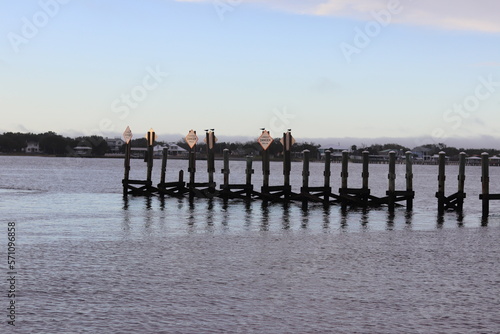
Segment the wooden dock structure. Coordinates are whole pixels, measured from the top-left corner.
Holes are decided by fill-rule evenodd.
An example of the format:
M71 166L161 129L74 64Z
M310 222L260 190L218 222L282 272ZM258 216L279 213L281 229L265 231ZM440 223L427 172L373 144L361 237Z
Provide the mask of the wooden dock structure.
M152 180L153 158L153 144L156 138L155 132L151 129L146 136L148 144L145 157L147 164L146 178L142 180L130 179L131 139L131 130L127 127L124 136L126 144L124 165L123 196L160 196L183 197L188 195L190 199L218 197L226 201L232 199L249 200L260 200L264 203L277 202L285 203L294 202L301 203L304 210L308 209L309 203L320 203L325 206L339 205L344 209L351 207L365 208L386 206L389 212L394 212L395 208L405 206L407 211L412 211L415 194L413 187L413 157L411 152L405 152L406 174L406 189L400 190L396 189L396 155L394 151L389 152L388 169L388 185L384 197L378 197L373 195L369 186L369 174L370 157L367 151L362 153L361 187L357 188L348 186L349 168L349 152L342 152L339 194L332 193L331 178L331 152L327 150L324 157L323 186L309 186L310 170L310 150L302 151L302 184L299 192L293 192L290 180L291 166L291 147L295 143L290 130L284 132L281 141L283 145L283 184L270 185L270 161L268 149L274 142L268 130L263 129L258 141L262 148L262 184L258 192L252 181L254 157L246 156L245 183L230 183L230 161L228 148L223 150L223 167L221 171L223 181L218 188L214 180L215 166L214 146L217 140L213 129L206 130L207 164L208 182L196 182L196 145L198 138L195 131L191 130L185 139L189 146L188 165L189 181L184 181L184 171L180 170L176 181L166 182L166 174L168 159L167 147L163 149L160 182L154 187ZM446 197L445 192L446 172L445 174L446 157L444 152L440 152L438 163L438 189L436 193L438 214L442 215L447 211L462 212L465 198L465 183L466 155L463 151L459 157L458 191ZM490 194L489 189L489 157L487 153L482 153L482 191L479 197L482 203L482 218L487 218L489 214L489 203L493 200L500 200L500 194Z

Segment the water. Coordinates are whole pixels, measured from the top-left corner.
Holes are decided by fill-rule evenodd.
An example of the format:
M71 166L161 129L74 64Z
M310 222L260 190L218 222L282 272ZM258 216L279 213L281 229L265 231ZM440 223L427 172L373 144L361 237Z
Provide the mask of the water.
M299 204L262 206L258 201L249 204L242 201L198 200L192 205L187 199L130 197L127 202L122 199L123 160L118 159L85 159L0 156L0 206L2 214L2 254L6 252L6 224L16 222L17 290L16 327L7 326L6 311L1 317L0 332L31 333L423 333L500 333L498 312L500 289L499 203L491 202L491 214L487 225L482 224L480 201L480 167L467 167L466 198L463 218L449 212L441 220L436 212L437 166L414 166L415 210L410 216L401 207L391 216L386 209L351 210L343 214L336 205L328 209L313 204L308 212L301 211ZM387 187L387 165L370 165L370 187L374 195L383 196ZM244 162L231 162L231 183L244 182ZM447 195L456 192L457 166L447 166ZM168 163L168 180L175 180L178 169L187 170L187 161L175 160ZM322 185L323 164L311 164L311 185ZM361 166L352 164L350 168L349 187L360 187ZM500 168L490 168L491 192L500 194ZM145 179L144 161L133 160L131 178ZM292 165L292 183L298 191L301 181L301 164ZM272 164L271 185L282 182L281 164ZM332 166L332 188L338 189L340 164ZM404 166L397 166L397 186L404 189ZM206 181L206 165L200 160L198 182ZM255 162L255 185L261 182L260 164ZM155 161L154 181L159 180L159 161ZM6 260L0 263L0 272L7 275ZM0 309L5 310L9 301L2 297ZM223 177L218 173L216 181L220 183ZM217 161L216 171L223 166Z

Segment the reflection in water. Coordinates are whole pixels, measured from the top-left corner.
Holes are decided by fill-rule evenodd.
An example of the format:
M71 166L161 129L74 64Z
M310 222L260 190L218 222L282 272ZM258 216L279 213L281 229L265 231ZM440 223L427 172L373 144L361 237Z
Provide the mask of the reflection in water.
M340 225L341 229L347 229L348 225L347 220L348 216L348 212L347 207L343 206L341 208L341 214Z
M228 213L229 205L227 200L225 200L223 201L222 210L222 225L223 227L227 227L228 225L229 211Z
M392 230L394 229L395 221L395 212L387 211L387 219L386 230Z
M196 207L192 198L191 198L187 201L189 201L188 214L187 225L188 223L188 232L194 232L195 222L196 224Z
M268 231L269 229L269 206L267 202L265 200L261 205L261 210L262 214L261 216L262 218L260 231Z
M368 227L369 217L368 213L370 211L366 208L363 208L362 211L361 223L362 227L366 230Z
M251 226L251 222L253 217L252 205L250 201L245 201L245 220L244 225L247 229Z
M152 198L151 196L147 196L146 198L145 196L145 206L146 204L145 211L145 228L147 231L151 227L154 214L154 212L152 209Z
M309 214L308 210L302 210L302 218L301 227L303 228L307 228L309 221Z
M459 227L463 227L464 225L464 221L463 223L464 217L464 216L463 212L458 212L456 213L457 219L457 226Z
M214 221L214 207L213 198L211 198L207 200L207 214L206 218L207 222L207 226L209 231L213 231Z
M283 230L285 230L289 229L291 225L290 222L290 206L288 203L284 203L283 206L283 213L282 226Z
M413 211L411 211L407 210L405 213L405 219L406 227L410 229L413 222Z
M323 229L329 229L330 227L330 218L331 208L329 205L325 205L323 208Z
M130 236L130 224L131 222L130 213L128 209L129 208L129 204L128 197L123 197L123 209L122 211L123 217L121 225L122 231L124 232L126 236Z
M252 230L252 224L258 224L253 227L262 231L299 229L310 229L314 231L326 231L332 228L344 231L409 230L422 228L422 220L426 219L428 228L435 229L441 229L448 223L456 222L456 226L461 227L470 225L465 216L456 212L446 212L442 215L428 214L398 208L392 213L385 208L356 208L336 206L310 205L308 210L301 210L301 203L277 203L254 201L224 201L218 198L210 199L187 198L135 197L124 197L122 204L123 230L133 229L136 219L146 229L146 233L153 233L157 227L162 231L170 233L200 232L199 228L212 233L219 231L229 232L233 233L239 230ZM481 225L487 225L488 220L484 219ZM158 226L153 226L156 221L161 222ZM480 225L477 219L475 224Z
M444 216L445 215L437 213L439 214L437 214L436 227L437 229L441 229L443 227L444 221Z

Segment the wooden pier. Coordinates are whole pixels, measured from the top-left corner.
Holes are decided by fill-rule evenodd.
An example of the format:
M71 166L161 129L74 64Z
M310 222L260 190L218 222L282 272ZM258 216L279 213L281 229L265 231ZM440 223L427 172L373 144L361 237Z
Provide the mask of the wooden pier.
M245 183L230 183L230 162L228 149L223 150L223 167L221 171L223 181L218 188L214 180L215 166L214 146L217 139L213 130L206 130L207 164L208 182L196 182L196 146L198 139L195 131L191 130L185 139L189 147L188 165L189 181L184 181L184 171L180 170L176 181L166 182L166 175L168 156L167 148L163 148L160 181L155 187L152 181L153 157L153 145L156 138L155 132L151 129L146 136L148 144L146 152L147 171L145 180L134 180L129 178L130 172L131 144L132 133L128 127L123 136L126 143L123 185L123 195L148 196L163 196L182 197L188 195L190 199L199 198L221 198L226 201L231 199L250 200L260 200L264 203L275 202L287 203L292 202L301 203L304 210L308 209L309 203L320 203L325 206L339 205L344 209L351 207L377 207L386 206L389 212L394 212L396 207L406 206L406 211L412 211L415 194L413 187L413 159L411 151L405 153L406 175L406 189L396 189L396 154L393 150L389 153L388 168L388 185L384 197L378 197L373 195L369 186L369 174L370 159L368 151L362 153L361 187L357 188L348 186L349 168L349 155L347 151L342 152L339 194L332 193L331 178L331 168L332 160L330 151L325 151L323 178L323 186L310 186L310 151L303 150L302 185L298 193L293 192L290 180L291 166L291 147L295 142L289 130L283 134L281 141L283 148L283 184L270 185L270 162L268 148L275 143L269 132L263 128L258 141L262 148L262 184L258 192L252 181L254 159L250 156L246 156ZM465 198L465 183L466 155L462 151L459 158L458 191L449 196L445 196L445 187L446 175L445 171L446 157L444 152L440 152L438 163L438 188L436 193L438 214L441 215L448 211L462 212ZM489 189L489 157L487 153L482 153L482 192L479 198L482 203L482 218L487 218L489 214L489 203L493 200L500 200L500 194L490 194Z

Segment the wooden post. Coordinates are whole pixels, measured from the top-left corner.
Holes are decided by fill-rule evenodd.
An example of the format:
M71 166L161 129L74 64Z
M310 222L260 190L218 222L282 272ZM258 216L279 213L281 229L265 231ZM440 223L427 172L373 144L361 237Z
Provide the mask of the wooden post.
M263 189L266 193L269 186L270 166L269 158L269 154L268 150L263 150L262 161L263 181Z
M347 150L344 150L342 153L342 160L341 179L341 188L344 189L348 188L348 168L349 154Z
M331 153L328 149L325 152L325 158L324 179L324 202L325 204L329 203L329 196L331 192L330 190L331 166Z
M224 184L224 188L227 188L229 184L229 176L230 172L229 163L229 148L228 150L227 148L223 150L223 168L222 172L224 176L224 181L223 179Z
M168 153L168 148L163 148L162 153L162 161L161 174L161 178L160 183L163 184L165 183L166 179L166 172Z
M369 180L369 152L367 151L363 151L362 154L362 165L363 163L362 172L362 188L366 190L367 189L370 187L368 186Z
M444 213L445 205L445 179L446 181L445 171L446 157L445 152L440 151L442 152L439 152L438 167L438 193L437 191L436 196L438 199L438 213L440 214Z
M309 165L310 151L306 149L306 150L303 151L303 170L302 174L303 178L302 186L304 190L308 190L307 189L309 186L309 178L310 174L309 169Z
M196 151L196 145L195 145L190 149L189 154L189 163L188 172L190 173L189 184L190 197L194 196L194 192L195 175L196 169L196 154L195 149Z
M288 132L284 133L283 134L283 164L284 184L286 190L290 185L291 160L291 134L289 130Z
M184 184L184 170L180 170L179 172L178 179L178 190L181 191L181 190L180 186ZM184 189L185 188L181 189L184 190Z
M482 216L483 218L487 218L489 214L489 154L485 152L481 155L482 161L482 179L481 177L482 185Z
M413 209L413 197L414 196L410 195L413 191L413 174L412 170L413 160L413 155L411 151L408 151L405 153L406 157L406 172L405 176L406 180L406 186L407 196L409 196L407 199L406 207L408 211L414 210Z
M147 182L150 184L152 176L153 160L153 146L155 139L155 132L151 130L147 133L148 148L147 146Z
M128 193L128 185L130 170L131 143L129 140L126 144L125 149L124 171L123 188L123 194L125 197Z
M390 151L389 154L389 169L388 178L389 182L388 189L388 202L389 212L394 212L395 206L395 186L396 174L395 170L396 154L394 151Z
M465 177L466 179L465 173L466 157L466 153L462 151L459 155L459 165L458 186L458 192L457 211L462 212L463 210L463 206L465 194Z
M252 175L254 172L254 170L252 168L252 164L253 160L252 156L247 156L246 159L246 171L245 169L246 177L246 195L248 198L251 197L252 191Z
M342 190L344 190L348 188L348 170L349 154L347 150L342 151L342 157L341 178L341 187L340 191L342 195L343 192ZM341 209L344 210L347 208L346 202L342 201L341 205Z
M215 135L213 131L207 131L206 134L207 157L207 166L208 178L209 188L213 188L215 186L214 183L214 178L215 168L214 157Z

